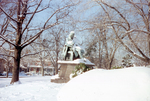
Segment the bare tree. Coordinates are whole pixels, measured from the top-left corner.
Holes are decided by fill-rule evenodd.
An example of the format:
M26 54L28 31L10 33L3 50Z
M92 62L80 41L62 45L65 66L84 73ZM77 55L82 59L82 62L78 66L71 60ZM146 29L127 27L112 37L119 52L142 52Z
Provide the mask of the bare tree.
M11 16L1 5L0 8L4 15L9 18L11 27L10 30L14 30L11 32L14 32L13 36L14 41L11 41L10 38L5 35L1 34L0 33L0 38L9 44L12 44L10 45L14 46L14 56L11 56L14 60L13 74L11 82L11 84L18 81L19 79L19 71L21 55L22 50L27 46L36 40L44 31L45 30L51 28L56 25L57 25L62 22L61 18L62 19L68 15L73 6L75 6L75 3L71 2L68 1L65 5L62 1L60 5L56 6L52 6L49 4L53 1L52 0L48 0L50 1L46 4L41 5L43 0L34 1L30 0L16 0L12 2L11 1L10 5L16 5L17 9L17 14L13 16ZM33 27L31 26L32 22L33 18L37 18L36 17L35 15L40 12L44 11L45 10L50 10L51 13L50 13L48 18L45 21L40 28L35 26ZM36 28L36 31L33 31L33 28ZM44 5L45 5L43 8L41 7Z
M63 45L65 38L65 32L63 27L59 26L57 27L56 27L52 30L49 31L48 37L51 37L49 39L45 40L47 42L46 47L47 51L48 49L47 53L50 58L51 62L55 69L55 74L58 74L58 63L57 62L59 58L60 60L61 55L61 51L64 44Z
M7 43L6 41L0 38L0 44L1 52L0 54L5 57L6 65L6 67L5 67L7 72L6 75L7 78L8 76L10 64L12 61L12 56L11 56L13 53L12 45ZM11 25L11 23L9 17L5 16L4 15L2 10L0 10L0 16L1 20L0 27L0 35L7 36L9 38L10 38L11 41L15 41L11 38L13 37L9 34L13 34L11 30L8 30L8 29ZM9 3L14 1L12 0L3 1L5 0L1 1L0 2L0 6L6 9L4 10L7 11L10 16L13 16L14 15L17 8L16 9L16 5L9 5L11 4ZM3 46L7 46L7 48L6 48ZM4 55L5 53L5 56Z
M42 76L44 76L44 66L45 62L44 64L46 57L47 59L47 56L49 55L45 54L45 50L46 52L44 45L43 46L44 42L43 41L40 37L36 40L39 42L35 42L30 45L33 49L33 51L36 51L31 55L36 55L37 57L37 59L38 57L41 63L41 67L43 68L41 68ZM45 39L44 38L44 40L45 40Z
M88 30L90 34L90 35L87 36L90 38L86 40L88 41L87 44L88 48L87 52L92 50L93 50L93 55L91 56L95 56L93 58L94 61L93 61L97 66L99 68L111 69L112 65L113 65L113 61L115 57L115 55L119 46L120 46L116 39L116 36L109 30L108 25L107 27L104 23L108 20L106 18L106 14L103 12L97 12L97 14L93 17L89 19L85 22L83 22L87 24L85 25L88 25L85 30ZM118 33L118 30L115 31ZM90 36L91 35L93 36Z
M113 32L116 36L116 40L122 44L132 55L148 64L150 64L150 57L149 59L150 50L149 45L150 47L150 40L149 42L150 37L149 20L150 15L149 8L150 8L149 4L147 0L141 0L137 1L129 0L125 0L118 4L113 4L113 2L110 3L102 0L96 0L95 2L100 5L100 6L105 13L106 15L105 19L108 19L102 24L106 26L107 26L108 29L113 31ZM142 47L141 44L142 44L145 43L145 46ZM118 27L119 29L119 33L117 33ZM143 49L146 47L147 47L147 49ZM147 39L143 38L146 37L147 37ZM142 41L143 43L140 42ZM128 9L127 7L128 5Z
M92 51L93 49L93 53L96 55L92 55L94 60L93 61L98 67L99 68L111 69L113 61L115 57L115 54L119 46L120 45L116 42L118 41L114 41L113 35L108 35L109 33L105 30L106 29L99 26L98 25L97 23L92 29L89 30L91 30L94 37L93 41L87 43L90 44L86 46L90 46L89 47L87 51L88 53L88 50ZM93 24L95 24L94 22Z
M12 64L12 59L14 58L10 57L14 52L14 50L13 50L11 45L9 45L9 49L4 49L6 48L1 47L1 55L2 53L6 55L4 56L3 56L6 62L5 64L6 64L5 68L7 73L6 72L6 76L8 79L8 75L10 68L10 64Z

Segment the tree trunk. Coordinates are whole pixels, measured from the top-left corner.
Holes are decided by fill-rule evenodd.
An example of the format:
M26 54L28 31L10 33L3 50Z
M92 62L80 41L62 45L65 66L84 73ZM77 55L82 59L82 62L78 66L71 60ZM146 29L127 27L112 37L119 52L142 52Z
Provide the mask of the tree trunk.
M58 40L58 36L56 40L55 38L56 44L56 57L55 70L55 75L58 74L58 57L59 51L58 46L59 48Z
M44 68L42 64L42 76L44 76Z
M103 42L105 49L105 53L106 51L105 56L105 62L106 60L105 64L105 68L108 69L110 68L109 60L108 49L106 36L106 33L104 31L103 38Z
M102 59L101 48L101 43L99 38L98 42L99 40L99 56L98 63L99 61L98 66L98 68L102 68L102 64L100 63L102 63Z
M56 63L55 70L55 75L58 74L58 63Z
M8 78L8 66L6 69L7 73L6 74L6 78Z
M56 60L55 71L55 75L58 74L58 62L57 64L58 60L58 52L56 56Z
M42 75L43 77L44 75L44 63L43 59L39 59L41 60L41 64L42 68L41 67L42 71L41 69Z
M149 33L150 31L150 0L148 3L149 8L148 15L148 28L147 29ZM148 43L149 55L150 57L150 34L148 34ZM149 62L149 64L150 64L150 63Z
M15 46L16 44L14 54L14 63L13 72L12 70L13 74L12 79L10 84L14 84L12 83L19 81L19 75L20 63L21 55L22 47L19 45L21 45L22 33L22 27L23 19L22 21L20 16L21 8L21 1L23 0L18 0L18 4L17 17L18 22L17 23L17 33L16 38L15 42L16 40Z
M15 55L14 62L14 66L12 72L13 74L12 79L10 84L14 84L12 83L19 81L19 72L20 64L20 60L21 56L20 58L21 52L21 48L17 48L16 50L15 48Z
M148 35L148 51L149 49L148 53L149 51L149 57L150 55L150 35Z
M6 78L8 78L9 68L9 62L7 62L6 71L7 71L6 76Z

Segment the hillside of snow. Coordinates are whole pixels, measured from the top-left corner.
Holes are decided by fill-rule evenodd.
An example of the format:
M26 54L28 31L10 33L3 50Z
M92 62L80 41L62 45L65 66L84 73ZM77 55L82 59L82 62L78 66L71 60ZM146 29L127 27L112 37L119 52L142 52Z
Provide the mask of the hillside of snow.
M89 71L74 78L67 83L59 84L50 82L51 76L47 76L43 77L39 75L35 76L25 76L20 78L20 82L13 85L10 85L11 78L0 78L0 101L150 101L150 68L142 67L132 67L130 68L118 69L110 70L96 69Z
M57 100L60 101L150 101L150 68L142 67L130 67L132 68L117 69L111 70L95 69L87 72L76 77L71 80L66 84L64 86L59 92L57 96Z

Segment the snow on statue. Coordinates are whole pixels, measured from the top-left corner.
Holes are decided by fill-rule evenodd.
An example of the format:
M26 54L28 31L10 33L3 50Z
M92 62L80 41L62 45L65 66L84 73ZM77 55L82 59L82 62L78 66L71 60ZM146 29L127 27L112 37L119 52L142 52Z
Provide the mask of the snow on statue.
M63 50L63 56L64 60L71 60L71 61L78 58L83 59L84 50L76 43L73 41L73 40L75 33L74 31L71 31L68 37L67 39L66 37L66 42L64 47Z

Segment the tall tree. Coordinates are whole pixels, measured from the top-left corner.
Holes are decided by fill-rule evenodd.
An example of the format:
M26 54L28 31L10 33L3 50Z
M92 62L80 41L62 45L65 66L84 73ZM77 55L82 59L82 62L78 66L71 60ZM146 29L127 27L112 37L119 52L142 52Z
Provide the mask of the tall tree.
M34 51L33 54L29 54L32 55L36 55L37 59L38 57L41 63L41 73L43 77L44 75L44 69L45 59L47 58L47 54L45 54L45 50L46 52L45 47L43 44L44 44L44 40L46 39L42 39L40 36L36 41L37 42L33 42L33 43L29 45L31 46L33 51Z
M106 27L108 26L104 26L103 24L106 20L102 18L105 18L105 14L104 14L100 12L102 14L97 13L97 16L96 14L93 20L93 18L88 20L87 23L88 21L87 25L90 25L85 28L89 31L93 38L91 41L91 36L89 36L90 38L90 42L87 42L88 45L86 46L90 47L88 49L87 52L89 52L94 49L94 54L96 55L93 55L95 59L95 63L99 69L100 68L111 69L112 65L113 65L113 61L115 57L115 54L119 46L119 43L114 39L116 38L114 34L110 33L110 30ZM95 48L92 47L95 46ZM91 50L89 51L88 51L89 49Z
M51 62L55 69L55 74L58 74L58 62L57 64L58 60L59 58L60 60L61 55L61 51L64 44L63 45L65 38L65 33L64 35L65 32L63 27L61 26L57 26L59 27L56 27L52 30L50 30L48 35L50 38L46 40L47 42L47 46L46 47L48 51L47 52L48 56L49 55Z
M149 45L150 47L150 38L149 16L150 18L149 5L148 0L129 0L117 1L118 3L109 2L101 0L96 0L95 2L100 5L100 6L105 13L106 15L107 16L103 19L108 19L102 24L106 26L107 26L110 31L111 29L116 36L116 39L134 56L139 59L147 63L148 64L150 64L150 55L149 57L150 50ZM120 33L117 33L118 27ZM144 38L148 37L147 38L147 39ZM119 6L118 4L119 2ZM147 50L146 48L147 46Z
M11 1L9 5L16 5L17 9L16 11L16 15L10 15L1 5L0 8L4 15L9 18L11 28L8 30L13 30L14 34L13 35L14 37L12 38L16 41L11 41L10 38L3 34L0 34L0 38L6 42L14 46L14 56L12 56L14 60L13 74L11 82L12 85L15 82L19 81L19 71L21 55L22 50L27 46L33 42L46 30L60 23L61 23L63 18L69 15L69 13L72 9L73 6L75 6L75 4L73 1L67 2L66 0L65 4L63 1L59 1L59 4L54 1L52 0L47 1L46 5L45 3L41 1L45 1L43 0L21 0L14 0L12 3ZM43 24L41 24L40 28L38 27L33 23L31 22L36 18L37 18L36 14L41 12L47 10L51 13L46 13L48 17L47 19L43 19L45 20ZM53 4L57 4L59 5L51 5L51 3ZM31 25L32 23L32 27Z

